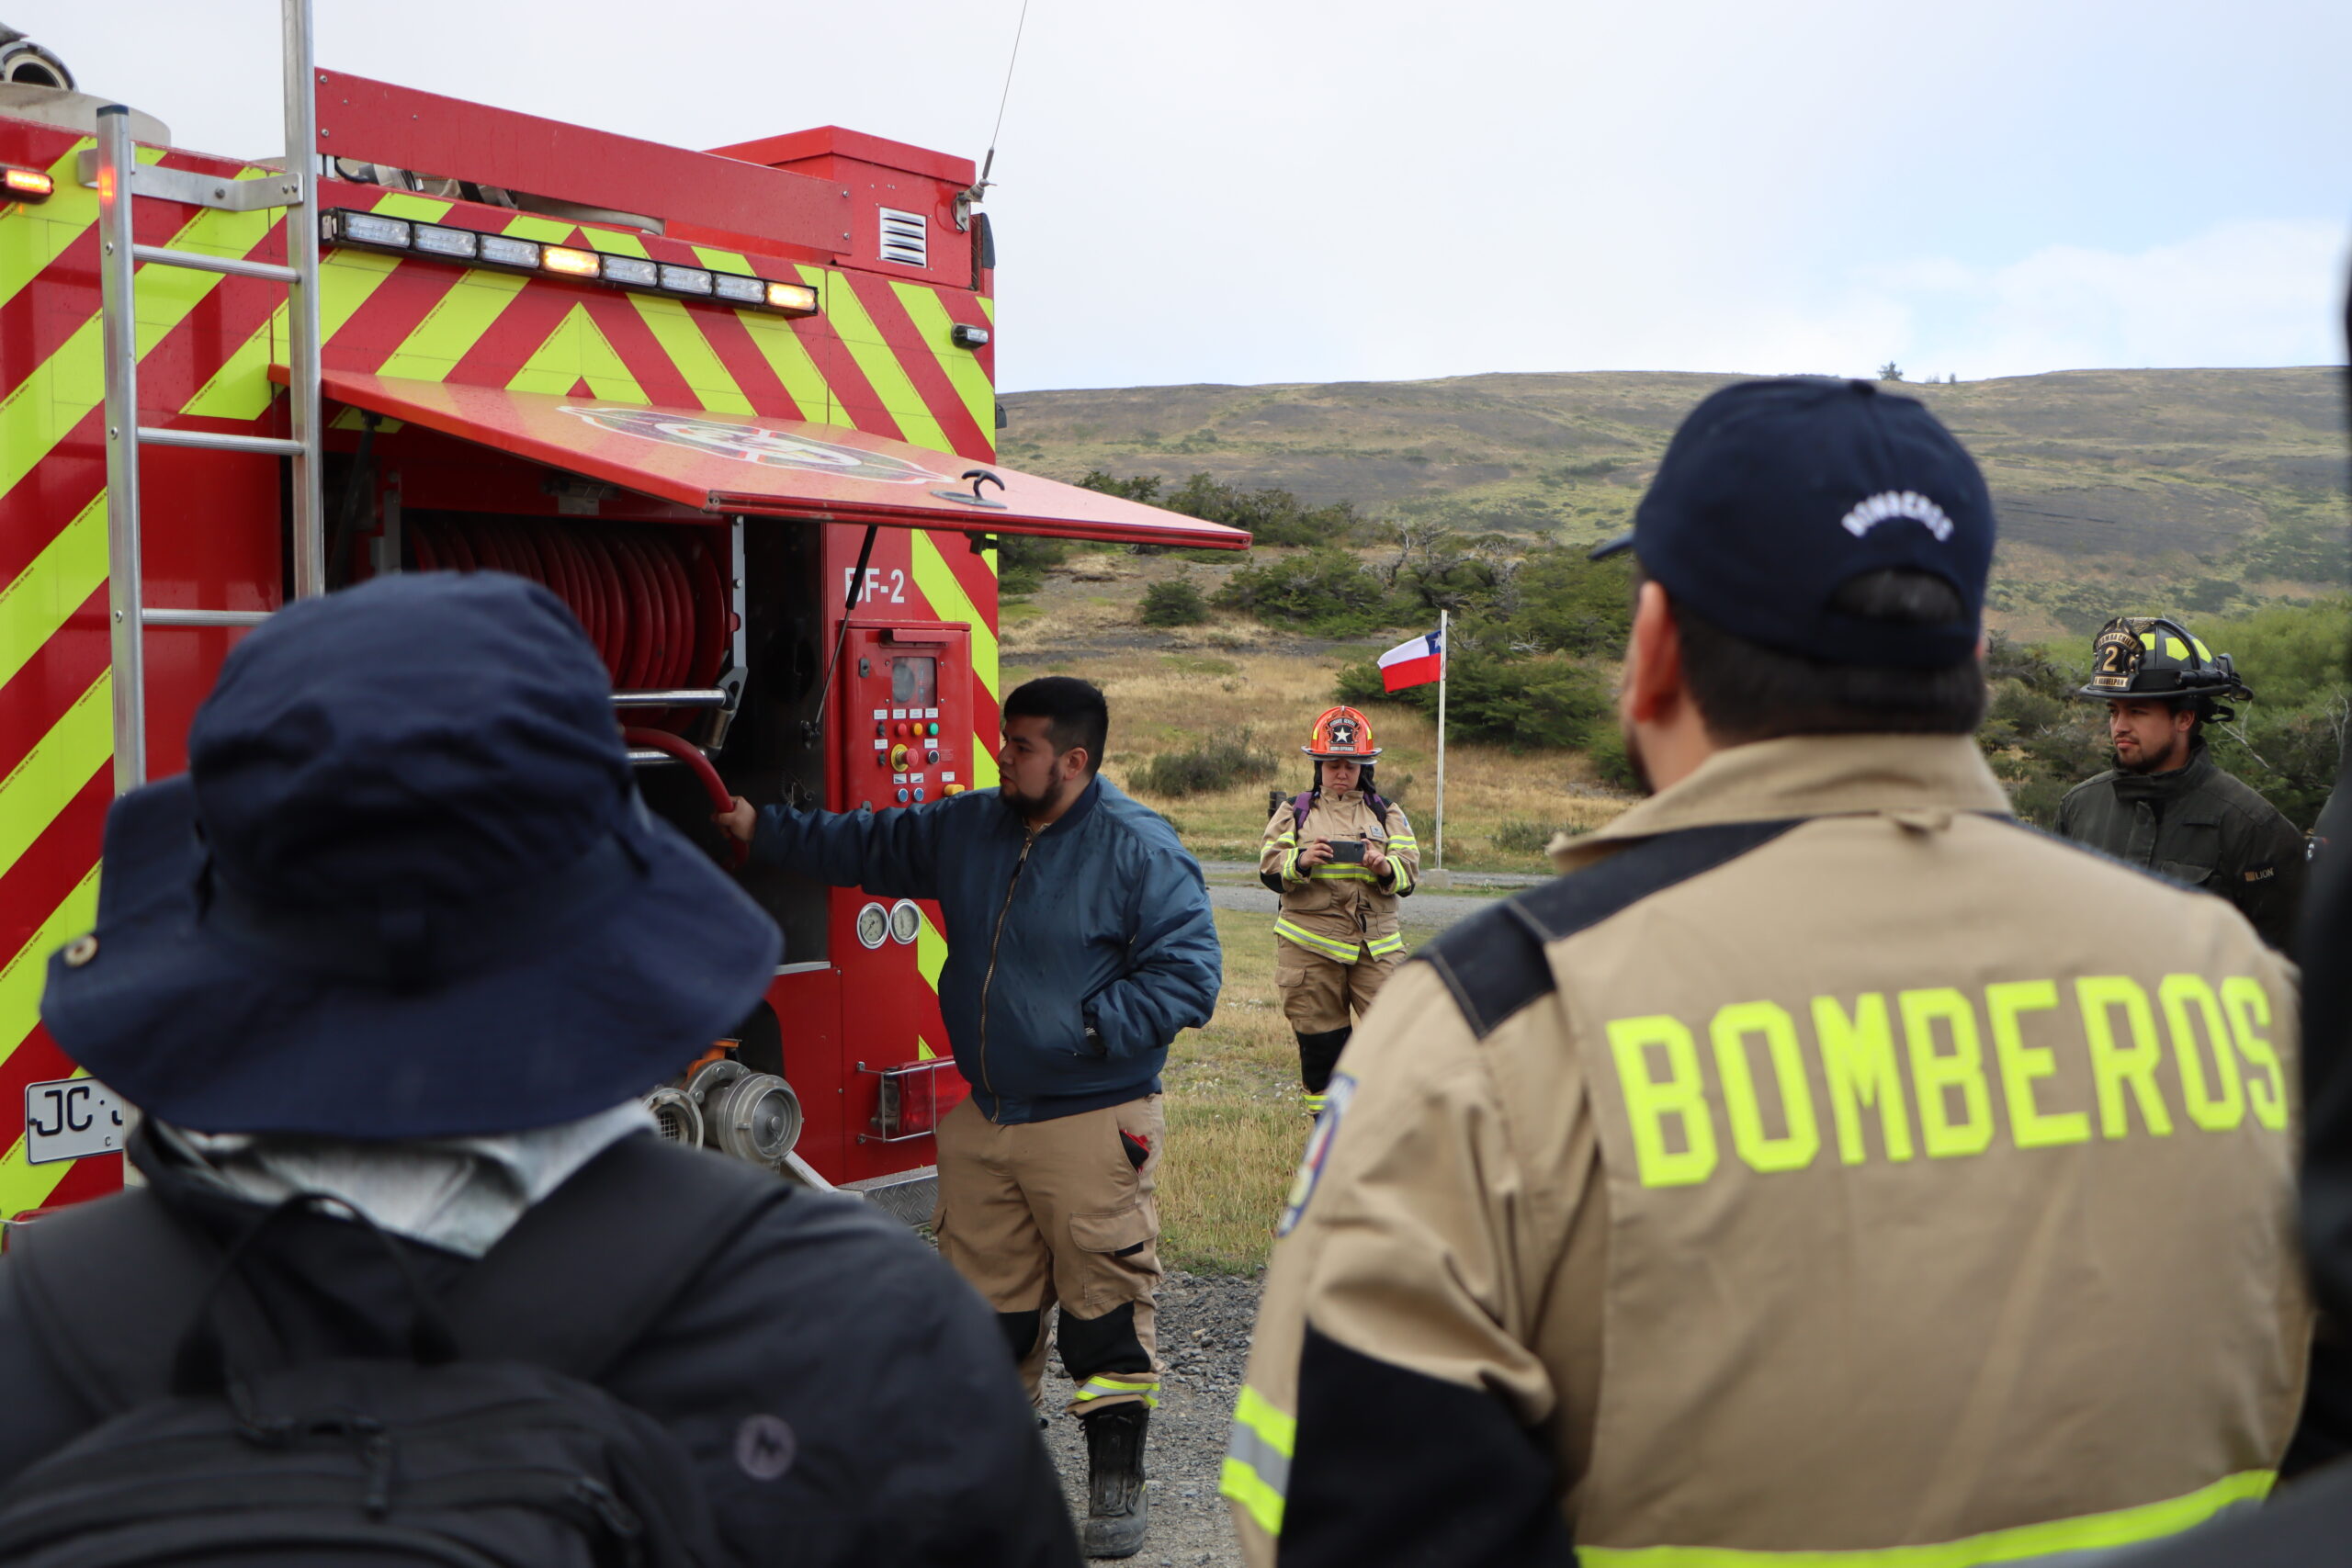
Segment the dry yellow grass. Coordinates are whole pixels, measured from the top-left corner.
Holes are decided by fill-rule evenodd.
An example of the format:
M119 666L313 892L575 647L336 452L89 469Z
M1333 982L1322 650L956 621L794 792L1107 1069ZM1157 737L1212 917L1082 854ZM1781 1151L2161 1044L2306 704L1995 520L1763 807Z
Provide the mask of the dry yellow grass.
M1194 1272L1246 1273L1262 1264L1311 1124L1301 1109L1295 1038L1283 1018L1272 977L1272 933L1267 918L1221 910L1216 916L1225 952L1225 982L1218 1007L1208 1027L1179 1037L1164 1077L1169 1147L1159 1187L1162 1221L1161 1255L1169 1267Z

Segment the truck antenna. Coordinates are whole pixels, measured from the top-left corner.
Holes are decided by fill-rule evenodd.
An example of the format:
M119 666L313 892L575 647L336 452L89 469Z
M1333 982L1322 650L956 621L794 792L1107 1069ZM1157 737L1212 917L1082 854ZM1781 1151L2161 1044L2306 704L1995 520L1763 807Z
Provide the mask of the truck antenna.
M985 199L985 193L992 182L989 177L1005 113L1025 23L1029 0L1023 0L997 115L978 179L962 196L957 204L958 228L966 227L969 208Z

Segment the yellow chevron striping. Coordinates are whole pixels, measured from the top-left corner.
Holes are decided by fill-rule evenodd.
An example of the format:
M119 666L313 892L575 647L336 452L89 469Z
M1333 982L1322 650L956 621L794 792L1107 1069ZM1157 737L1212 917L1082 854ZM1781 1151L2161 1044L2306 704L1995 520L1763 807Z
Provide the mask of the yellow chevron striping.
M990 323L994 324L994 303L991 298L977 295L977 303Z
M111 671L104 671L0 782L0 868L13 865L112 755Z
M755 311L738 310L736 315L807 421L823 423L847 423L827 381L806 345L788 321Z
M97 886L100 870L95 863L76 886L0 970L0 1040L7 1043L5 1050L0 1050L0 1061L12 1054L39 1021L39 1003L45 982L45 967L49 954L76 936L87 931L96 924Z
M841 341L909 443L940 451L952 451L952 445L915 388L893 349L885 341L846 276L820 267L803 265L798 269L806 280L821 288L825 311Z
M640 240L632 234L583 225L581 231L589 247L602 254L623 255L650 260L650 254Z
M470 269L456 276L456 280L396 351L378 367L376 374L441 382L511 304L530 279L528 275Z
M556 329L507 384L507 389L567 395L584 378L594 397L604 400L644 404L650 401L582 304L575 304Z
M510 220L502 231L508 236L532 240L544 243L561 243L569 238L576 225L571 223L537 216L523 215Z
M0 302L14 297L95 225L97 218L96 194L78 184L78 152L95 144L87 139L79 141L48 170L55 183L55 193L40 206L18 209L0 223ZM161 150L136 149L141 162L152 164L164 155Z
M683 301L632 293L628 297L683 378L694 389L702 407L710 412L752 415L754 408L741 392L695 321L695 315Z
M406 192L386 191L377 197L372 210L381 215L437 223L447 217L456 203Z
M747 257L738 253L697 244L691 247L703 265L714 271L750 275L755 272Z
M922 917L916 946L916 958L918 968L927 985L936 993L948 952L944 935L925 912Z
M997 637L985 618L981 616L942 553L933 533L918 529L910 534L913 574L918 586L939 621L966 623L969 627L972 665L994 699L998 694L999 649ZM960 536L947 536L956 540L957 547L964 547Z
M0 686L5 686L107 579L108 556L105 498L103 491L0 593Z
M44 986L49 954L72 938L91 929L96 921L99 870L95 865L0 972L0 1039L9 1043L0 1053L0 1061L14 1055L38 1021L40 998ZM25 1164L22 1134L0 1156L0 1216L11 1216L43 1203L75 1162L63 1161L34 1167Z
M893 279L891 285L925 345L930 349L979 430L992 441L995 399L993 385L972 351L956 346L950 336L955 324L936 289L921 284Z
M0 402L0 494L6 494L32 471L73 426L103 402L104 392L100 320L95 312ZM221 275L170 267L142 266L138 275L137 348L142 359L220 284ZM206 209L184 225L168 242L176 247L246 255L272 226L269 213L232 213Z

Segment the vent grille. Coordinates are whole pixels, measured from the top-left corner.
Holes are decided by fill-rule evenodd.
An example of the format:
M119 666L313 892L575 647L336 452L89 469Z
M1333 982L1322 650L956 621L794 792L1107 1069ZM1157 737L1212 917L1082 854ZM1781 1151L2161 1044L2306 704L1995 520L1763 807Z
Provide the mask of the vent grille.
M921 214L884 208L880 209L880 253L882 259L918 268L927 268L927 220Z

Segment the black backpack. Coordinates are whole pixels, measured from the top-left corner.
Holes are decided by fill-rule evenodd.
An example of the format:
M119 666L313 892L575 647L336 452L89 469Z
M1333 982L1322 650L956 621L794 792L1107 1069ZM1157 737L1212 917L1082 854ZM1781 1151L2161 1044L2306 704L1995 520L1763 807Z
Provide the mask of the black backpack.
M648 1138L632 1136L605 1152L521 1219L441 1302L424 1288L405 1250L361 1217L403 1277L415 1307L405 1359L331 1359L242 1372L226 1346L270 1342L266 1309L239 1274L244 1253L285 1216L328 1201L299 1195L258 1219L226 1253L139 1190L45 1219L23 1231L9 1258L21 1300L63 1372L111 1416L18 1477L0 1497L0 1561L15 1568L708 1568L722 1560L690 1458L665 1428L593 1385L597 1375L643 1335L756 1213L791 1190L773 1176Z

